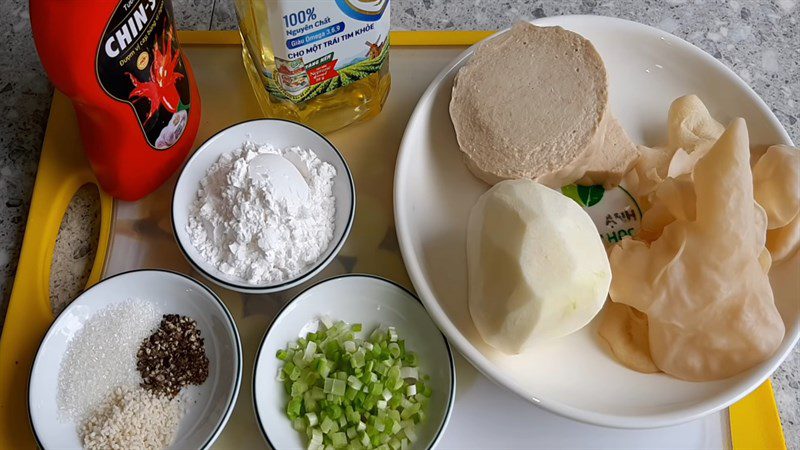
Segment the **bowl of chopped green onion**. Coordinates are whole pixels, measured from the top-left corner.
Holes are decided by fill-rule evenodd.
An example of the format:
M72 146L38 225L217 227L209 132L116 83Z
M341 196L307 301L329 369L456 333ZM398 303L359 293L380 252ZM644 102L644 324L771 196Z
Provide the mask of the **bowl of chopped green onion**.
M286 305L267 330L257 354L253 382L254 404L258 423L267 442L275 449L297 448L318 449L334 448L395 450L434 448L448 423L455 396L455 365L450 347L417 298L407 290L390 281L370 275L345 275L323 281L305 290Z

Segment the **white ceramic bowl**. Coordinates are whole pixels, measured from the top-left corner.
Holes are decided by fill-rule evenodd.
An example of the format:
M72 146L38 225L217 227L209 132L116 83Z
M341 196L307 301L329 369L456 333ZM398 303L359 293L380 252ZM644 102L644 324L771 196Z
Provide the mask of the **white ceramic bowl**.
M351 173L343 156L330 141L312 129L294 122L276 119L258 119L237 124L222 130L214 135L201 145L184 165L175 187L172 202L172 220L175 236L181 250L193 267L209 280L226 288L247 293L271 293L285 290L303 283L324 269L335 257L349 235L355 213L355 187ZM201 181L208 169L222 155L240 147L247 140L262 144L270 144L277 148L299 147L313 151L319 159L332 165L336 170L333 188L335 199L334 233L327 249L316 262L296 277L277 283L256 285L223 273L203 259L191 242L186 230L190 205L195 199Z
M455 369L453 357L447 341L431 320L420 301L405 289L387 280L369 275L345 275L323 281L307 289L288 303L269 326L257 354L253 380L254 403L258 422L267 441L275 449L306 448L305 437L293 429L285 413L288 397L281 382L275 379L282 362L276 358L276 352L316 328L319 318L324 315L350 323L362 323L365 336L379 325L395 326L400 337L405 340L408 349L417 353L420 359L420 369L429 376L433 393L427 409L427 417L418 430L419 438L413 449L426 449L434 447L441 436L449 419L455 396Z
M473 177L463 163L448 111L454 75L473 53L469 48L444 69L421 98L407 126L398 157L395 175L395 215L400 246L410 278L431 316L452 343L473 365L494 381L539 406L574 419L606 426L633 428L648 428L685 422L727 407L760 385L788 355L800 336L800 312L797 287L800 256L773 268L770 274L776 303L786 326L785 338L773 356L749 370L725 380L697 383L682 381L663 374L641 374L619 364L596 335L596 321L577 333L547 342L520 356L506 356L484 343L473 324L467 305L466 224L471 207L488 186ZM716 59L688 43L664 31L625 20L594 16L562 16L533 21L540 26L560 26L581 34L592 42L604 61L609 76L611 109L634 141L655 146L666 141L666 117L673 99L692 92L700 96L714 117L726 124L738 115L746 119L752 145L791 143L787 134L768 107L742 80Z
M81 448L76 422L60 422L57 402L60 367L70 342L83 327L84 323L104 308L133 299L150 302L165 314L174 313L189 316L195 320L204 340L205 351L209 361L209 375L203 385L186 387L188 398L186 412L180 423L172 449L208 449L222 431L231 413L237 397L242 377L241 344L234 321L224 304L211 290L185 275L161 270L142 270L122 273L103 280L80 295L59 315L43 339L33 364L29 387L29 407L32 426L39 446L43 448Z

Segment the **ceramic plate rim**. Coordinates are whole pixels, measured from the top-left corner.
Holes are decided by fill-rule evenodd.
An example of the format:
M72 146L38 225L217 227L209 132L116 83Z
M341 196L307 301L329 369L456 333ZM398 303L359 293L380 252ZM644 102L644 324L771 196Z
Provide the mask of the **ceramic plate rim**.
M181 252L192 267L205 277L223 287L241 292L252 293L275 293L290 289L308 280L320 272L336 257L346 241L351 231L355 216L356 200L355 182L348 164L340 150L327 138L322 134L303 124L289 120L277 118L259 118L237 122L219 130L209 137L193 152L180 169L179 174L172 191L170 214L174 238ZM198 158L200 153L211 146L222 134L233 132L233 129L243 126L264 122L268 123L279 122L297 126L311 132L325 141L342 163L348 180L351 203L346 225L338 242L333 246L330 255L316 262L313 268L295 277L276 284L269 284L255 285L244 282L223 279L209 272L198 263L194 259L185 248L182 237L186 235L185 231L179 231L175 223L176 199L177 193L188 167ZM187 245L191 245L190 241Z
M404 151L410 138L410 127L422 113L423 103L429 102L449 73L474 52L476 43L458 55L440 71L423 93L407 123L407 127L403 135L395 168L394 195L394 211L399 245L404 261L414 261L406 266L411 280L423 303L434 321L453 343L456 348L473 366L490 379L534 404L559 415L586 423L617 428L651 428L675 425L699 418L727 407L744 397L764 382L787 357L800 338L800 329L795 330L794 336L784 337L792 342L787 351L763 374L751 381L743 391L722 401L707 400L678 411L653 414L641 417L587 411L567 405L555 399L542 398L525 389L514 380L502 373L463 335L440 305L425 278L423 271L416 262L418 258L409 237L410 226L399 206L406 203L406 178L397 175L404 172L410 158L408 151ZM766 104L748 85L729 68L709 54L685 40L657 28L629 20L605 16L575 15L564 15L531 20L533 24L541 26L558 26L586 22L619 28L625 27L669 38L724 72L749 96L781 134L784 141L792 145L791 139L783 126ZM483 41L495 38L511 28L506 28L488 37Z
M38 345L35 357L28 374L27 391L27 396L28 421L38 448L46 448L41 441L35 427L31 405L32 399L31 385L34 371L39 363L44 343L55 333L56 326L66 311L75 305L79 306L86 302L86 294L109 280L125 276L136 276L140 273L160 273L184 279L206 291L222 309L230 325L229 331L233 334L237 350L236 355L237 366L234 386L232 395L228 402L227 406L214 431L207 439L201 450L210 448L224 429L233 411L240 389L243 374L242 347L240 337L234 320L230 312L216 293L208 287L186 274L166 269L134 269L109 276L104 278L82 292L56 316Z
M302 290L282 307L270 323L260 341L258 349L255 355L252 382L252 401L257 423L262 436L270 447L275 448L264 427L256 398L256 388L258 364L264 346L274 325L281 319L288 309L295 301L303 296L312 289L329 282L345 278L363 278L376 280L399 289L418 303L430 318L423 301L410 290L396 282L382 276L365 273L346 273L321 280ZM450 420L455 403L457 388L457 376L453 351L447 337L439 328L435 321L431 318L432 323L439 333L447 351L450 371L450 390L445 413L442 422L429 446L428 450L435 448L442 436Z

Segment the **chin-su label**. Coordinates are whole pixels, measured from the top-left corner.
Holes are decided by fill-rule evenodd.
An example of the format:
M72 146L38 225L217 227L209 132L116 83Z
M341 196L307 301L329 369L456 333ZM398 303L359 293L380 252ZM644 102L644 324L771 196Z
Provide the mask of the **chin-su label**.
M99 84L108 95L117 100L129 104L147 141L154 149L163 150L170 148L180 139L187 125L191 107L190 88L180 48L176 39L170 6L162 0L129 0L120 2L107 24L97 49L96 73Z

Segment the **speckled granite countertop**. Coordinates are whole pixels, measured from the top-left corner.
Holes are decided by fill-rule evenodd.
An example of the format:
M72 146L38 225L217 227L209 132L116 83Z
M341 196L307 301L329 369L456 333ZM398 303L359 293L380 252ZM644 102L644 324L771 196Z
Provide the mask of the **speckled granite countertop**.
M800 4L795 0L751 1L743 0L665 0L544 0L392 0L392 23L394 29L496 29L508 26L515 20L566 14L594 14L620 17L652 25L686 39L721 60L752 86L771 108L795 142L800 142L800 24ZM0 28L5 45L0 48L0 184L0 325L4 317L23 234L52 91L38 61L30 34L28 0L4 0L0 6ZM800 450L800 351L796 348L775 374L773 380L789 449ZM235 29L236 23L232 0L172 0L179 29ZM74 244L64 251L66 259L83 260L86 256L83 246ZM64 229L72 229L76 223L65 221Z

